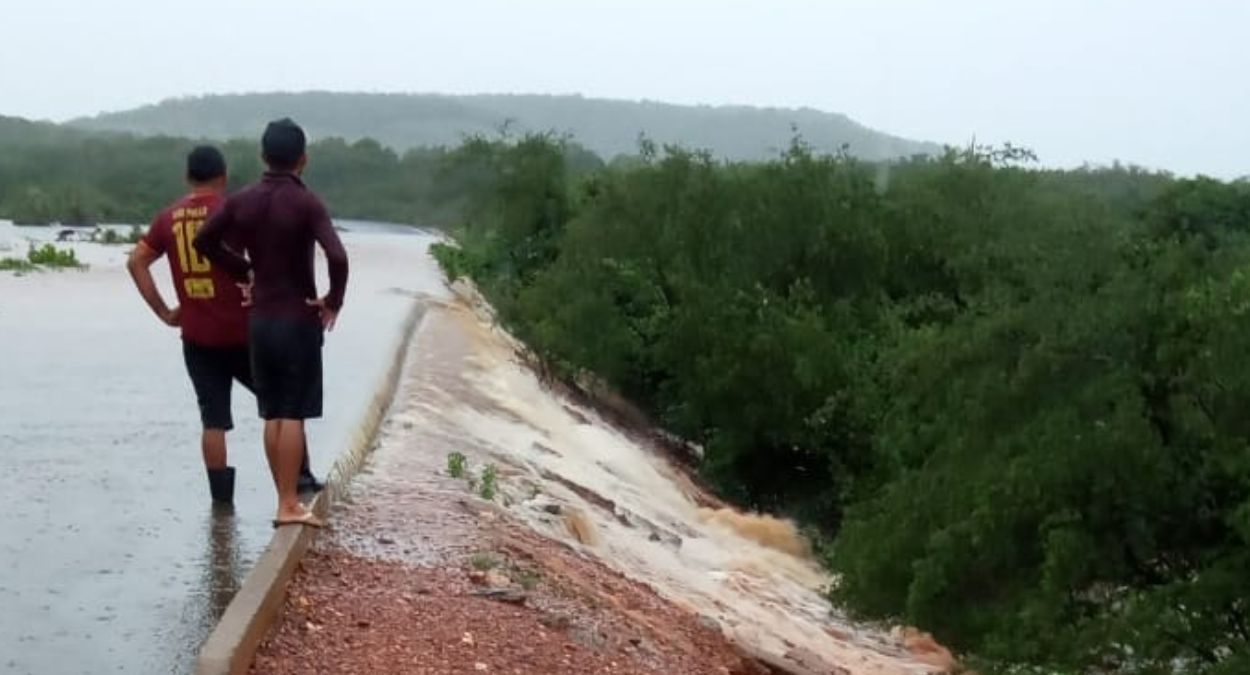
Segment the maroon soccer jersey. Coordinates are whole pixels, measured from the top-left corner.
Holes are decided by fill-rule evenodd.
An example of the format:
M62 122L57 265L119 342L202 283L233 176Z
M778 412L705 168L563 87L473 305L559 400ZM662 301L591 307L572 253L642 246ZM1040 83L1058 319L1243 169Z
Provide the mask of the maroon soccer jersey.
M197 345L212 347L245 346L248 340L247 327L248 316L241 291L232 277L216 267L193 247L193 239L202 225L220 208L225 198L215 193L193 193L184 197L157 215L141 243L156 253L167 256L181 309L180 320L183 339Z

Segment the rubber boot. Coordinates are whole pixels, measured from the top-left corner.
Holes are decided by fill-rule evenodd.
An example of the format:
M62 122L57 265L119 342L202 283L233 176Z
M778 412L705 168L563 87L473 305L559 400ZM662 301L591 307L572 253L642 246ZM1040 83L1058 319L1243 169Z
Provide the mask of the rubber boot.
M207 469L208 478L212 500L217 503L226 504L232 504L235 482L235 467L227 467L223 469Z
M323 486L311 472L307 447L305 446L304 453L297 485L297 491L302 494L307 493L316 493L321 491Z

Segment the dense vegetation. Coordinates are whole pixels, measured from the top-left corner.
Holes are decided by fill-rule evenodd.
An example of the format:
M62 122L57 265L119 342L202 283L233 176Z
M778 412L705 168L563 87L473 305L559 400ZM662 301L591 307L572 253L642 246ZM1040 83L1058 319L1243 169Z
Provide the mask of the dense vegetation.
M470 141L447 160L479 177L457 247L438 250L446 268L476 278L517 333L564 372L594 371L645 407L666 427L705 446L704 471L727 495L751 507L793 515L821 531L827 562L841 575L833 596L858 615L917 623L979 659L986 672L1031 665L1053 672L1250 673L1250 368L1250 184L1180 179L1118 167L1099 171L1053 172L1022 168L1026 151L977 149L887 166L815 154L799 144L772 162L722 164L703 154L646 147L641 160L573 177L559 144L538 136L515 143Z
M185 191L183 180L185 155L197 142L186 138L89 133L57 125L0 117L0 217L33 224L56 222L83 224L102 222L147 223L158 210ZM369 139L348 142L340 138L315 139L309 148L310 162L303 178L323 197L334 216L436 226L456 220L463 205L464 188L458 180L476 181L473 176L444 171L446 150L442 148L418 148L399 154ZM262 171L257 140L262 124L250 134L251 140L237 139L218 144L227 156L232 188L257 179ZM566 145L569 165L589 169L603 164L597 157L573 144Z
M93 130L225 139L253 136L270 119L289 115L303 123L314 137L372 138L396 150L458 145L466 135L492 134L506 124L516 132L553 130L569 134L604 159L634 152L640 134L664 143L682 143L711 150L716 156L732 159L764 159L785 148L796 126L816 148L833 152L846 145L853 155L871 159L888 159L920 153L940 153L939 146L894 137L866 128L844 116L812 110L788 110L741 107L681 106L661 103L589 99L578 96L503 95L454 96L427 94L358 94L309 92L212 96L170 100L155 105L74 121L74 125Z
M155 212L184 191L183 178L185 155L196 142L185 138L161 137L141 138L120 134L92 134L54 125L0 117L0 217L31 223L147 222ZM435 179L444 149L416 149L400 155L369 140L348 143L340 138L318 140L309 147L311 161L305 177L320 193L336 216L434 225L452 219L456 200L435 195ZM256 140L234 140L219 144L227 156L233 187L257 179L262 169Z

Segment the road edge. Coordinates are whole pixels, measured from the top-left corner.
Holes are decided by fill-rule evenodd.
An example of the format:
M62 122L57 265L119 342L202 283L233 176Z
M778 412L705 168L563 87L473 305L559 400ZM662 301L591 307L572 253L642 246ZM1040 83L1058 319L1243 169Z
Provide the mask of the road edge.
M305 527L285 527L276 529L264 552L246 578L198 653L194 672L198 675L236 675L247 672L263 639L277 618L284 599L288 582L313 539L315 530ZM327 475L325 489L313 499L311 507L319 515L325 515L335 501L341 498L346 486L359 470L372 449L377 435L394 399L406 361L407 349L426 312L427 303L417 298L404 321L395 347L392 362L348 445Z

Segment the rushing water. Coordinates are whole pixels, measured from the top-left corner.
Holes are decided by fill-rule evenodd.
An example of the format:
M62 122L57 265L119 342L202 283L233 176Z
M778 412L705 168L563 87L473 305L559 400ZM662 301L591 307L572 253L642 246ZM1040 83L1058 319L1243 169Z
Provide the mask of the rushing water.
M453 451L466 455L474 472L491 463L498 467L498 501L530 528L598 559L720 627L731 640L796 672L902 675L937 671L908 653L898 639L840 618L822 593L831 580L810 557L791 523L709 506L711 499L644 441L604 421L597 413L550 391L517 357L518 344L492 325L487 310L468 290L453 302L433 301L410 349L404 381L369 474L357 482L358 490L384 490L405 497L391 517L421 518L423 499L447 499L446 494L406 495L416 484L425 489ZM367 542L347 542L352 550L421 565L438 556L438 521L419 525L420 532L434 532L433 541L378 551Z
M198 449L198 410L183 368L177 334L159 323L139 298L122 266L128 246L72 245L90 270L0 275L0 491L7 507L0 511L0 673L188 673L198 647L270 537L274 493L260 446L254 403L245 390L235 387L235 431L229 435L231 463L239 468L234 515L213 514ZM326 344L326 418L308 426L315 471L323 474L346 443L387 366L414 295L442 289L440 276L424 255L433 236L404 227L345 222L343 238L353 262L346 308ZM29 240L50 241L57 235L53 228L16 228L0 221L0 257L24 255ZM155 267L159 284L169 290L167 270L163 261Z

